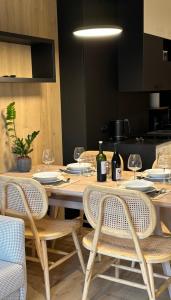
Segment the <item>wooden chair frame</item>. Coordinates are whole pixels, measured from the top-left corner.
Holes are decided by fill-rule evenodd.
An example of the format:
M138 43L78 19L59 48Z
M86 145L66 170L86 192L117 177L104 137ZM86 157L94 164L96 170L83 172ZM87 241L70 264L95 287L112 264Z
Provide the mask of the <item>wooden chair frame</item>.
M144 289L147 291L150 300L155 300L171 283L171 277L155 273L153 275L153 270L152 263L148 263L145 258L141 248L138 235L134 227L129 209L123 197L119 196L114 189L108 188L104 188L97 186L90 186L85 189L84 195L84 203L85 213L90 223L95 229L94 236L88 261L86 271L84 288L82 298L82 300L87 300L88 291L91 279L93 279L97 277L134 287ZM140 265L140 269L119 265L121 257L119 253L114 257L120 260L115 262L111 266L116 268L115 277L110 276L101 274L96 274L92 277L95 257L98 252L98 242L100 233L102 233L117 237L117 233L112 233L112 230L109 229L109 231L103 226L104 206L107 199L111 198L112 194L118 202L122 205L126 219L129 225L130 233L125 235L132 239L134 244L137 256L137 261ZM89 213L88 204L87 200L91 191L99 191L105 194L99 199L100 203L99 205L98 216L96 224L92 222L92 219ZM135 283L128 280L120 279L117 270L119 269L140 273L141 273L143 278L144 284ZM142 196L146 203L151 207L152 225L146 233L143 238L148 237L153 231L155 227L156 223L156 216L155 209L149 198L143 195ZM158 290L155 290L154 283L154 277L165 279L164 283L160 286ZM119 233L119 238L124 238L120 233ZM128 254L128 259L125 260L131 260ZM158 263L161 262L159 257ZM119 189L116 190L119 191Z
M57 266L65 261L77 253L84 274L85 272L85 267L83 258L81 250L78 239L77 234L73 229L71 233L75 246L76 250L69 253L68 252L60 251L53 249L47 249L47 243L46 239L41 239L35 222L35 218L32 214L30 210L28 200L26 196L25 192L21 184L29 184L35 186L40 192L43 199L43 206L42 211L38 219L40 219L44 217L47 211L48 205L48 201L46 193L44 189L41 184L32 179L21 178L15 177L17 178L12 178L4 176L0 178L2 178L3 182L2 194L1 211L2 215L8 215L22 218L29 221L33 236L30 241L35 241L35 244L38 257L32 257L28 256L25 258L34 262L40 262L44 273L45 286L46 294L46 299L50 300L50 290L49 271L53 269ZM19 193L23 203L25 210L26 214L17 211L9 208L7 206L8 201L7 196L8 187L13 186ZM48 256L47 252L63 255L63 257L54 262L48 261ZM48 240L54 240L58 238L54 236L54 238L49 236ZM30 247L33 247L32 242ZM29 238L26 236L27 240ZM64 234L64 236L68 234Z

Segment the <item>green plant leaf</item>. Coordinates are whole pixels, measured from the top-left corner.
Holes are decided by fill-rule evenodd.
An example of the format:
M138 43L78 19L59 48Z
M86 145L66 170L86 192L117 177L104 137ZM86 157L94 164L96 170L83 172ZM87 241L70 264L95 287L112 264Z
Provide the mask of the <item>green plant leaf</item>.
M13 122L6 122L6 124L7 126L12 125L13 125Z
M16 117L15 102L10 103L7 107L6 121L7 120L15 120L16 118Z
M14 131L14 129L12 128L8 128L8 131Z

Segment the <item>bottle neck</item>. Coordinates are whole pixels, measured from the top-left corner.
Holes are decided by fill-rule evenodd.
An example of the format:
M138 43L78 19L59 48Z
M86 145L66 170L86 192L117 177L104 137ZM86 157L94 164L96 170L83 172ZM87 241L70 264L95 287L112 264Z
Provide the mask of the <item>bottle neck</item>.
M102 144L103 143L99 143L99 153L103 153Z
M114 153L118 154L118 146L119 145L115 144L114 149Z

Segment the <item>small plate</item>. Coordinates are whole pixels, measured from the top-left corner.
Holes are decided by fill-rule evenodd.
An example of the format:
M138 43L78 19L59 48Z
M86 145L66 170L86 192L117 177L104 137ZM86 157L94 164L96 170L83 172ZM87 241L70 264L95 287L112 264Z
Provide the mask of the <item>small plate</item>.
M171 170L169 169L164 169L166 170L159 168L161 169L155 168L157 169L153 168L155 169L149 169L144 171L147 175L147 177L152 178L159 179L163 178L168 177L170 176Z
M91 168L91 164L89 163L70 163L72 164L68 164L66 168L68 169L66 170L73 170L78 172L79 171L84 169Z
M145 192L149 190L154 185L153 182L151 182L146 180L140 179L142 180L136 180L128 181L124 184L125 188L129 189L133 189Z
M63 180L63 176L58 172L40 172L38 173L34 173L32 177L32 178L37 180L42 183L50 183L59 181Z

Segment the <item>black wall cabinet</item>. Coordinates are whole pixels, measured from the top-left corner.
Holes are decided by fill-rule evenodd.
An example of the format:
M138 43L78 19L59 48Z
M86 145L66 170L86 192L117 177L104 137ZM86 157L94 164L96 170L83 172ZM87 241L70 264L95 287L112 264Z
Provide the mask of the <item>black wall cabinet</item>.
M118 69L119 75L119 91L154 91L171 90L171 41L160 37L144 33L144 0L129 0L131 1L119 0L119 10L120 20L123 25L124 30L120 40L118 57L119 57Z
M56 80L55 69L55 51L54 40L23 35L13 33L5 32L0 31L0 42L5 42L9 43L25 45L29 45L31 48L32 73L33 78L4 77L0 77L0 82L55 82Z
M171 90L171 72L170 49L171 41L162 38L147 34L143 34L142 37L138 37L138 42L134 41L134 46L129 44L128 43L128 47L124 47L124 44L120 45L119 56L119 91L154 91Z

